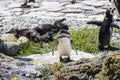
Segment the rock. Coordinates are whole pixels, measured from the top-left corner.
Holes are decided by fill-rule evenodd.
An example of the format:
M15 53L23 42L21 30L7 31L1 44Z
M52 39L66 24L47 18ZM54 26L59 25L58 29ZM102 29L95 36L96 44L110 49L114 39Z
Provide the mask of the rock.
M47 65L35 64L33 65L29 63L29 60L26 60L29 58L24 58L14 57L10 57L3 54L0 54L0 79L5 80L14 80L18 79L16 80L38 80L39 79L39 75L42 75L40 71L37 69L42 68L49 66L51 65ZM15 78L16 78L16 79L12 79Z
M19 48L19 44L15 42L0 42L0 53L7 54L5 55L13 56L17 54Z
M112 4L107 0L99 0L101 1L95 0L84 0L76 1L75 5L70 3L71 0L44 0L35 0L35 3L27 3L32 7L28 9L19 8L19 7L22 3L21 4L19 0L13 0L5 1L7 0L2 1L0 0L1 5L0 6L0 17L2 17L2 21L0 18L0 25L4 26L2 27L0 27L1 34L2 33L6 32L13 28L17 28L21 29L37 27L41 24L47 23L51 23L55 21L54 20L62 18L67 18L67 19L66 23L71 26L73 26L73 28L78 29L86 26L85 23L86 25L85 21L92 20L103 20L102 17L103 15L104 17L104 11L106 11L106 7L107 8L111 7ZM88 25L88 26L92 27L89 25Z
M30 41L27 37L23 36L22 36L18 38L17 43L23 47L28 47L30 43Z
M68 64L62 64L60 67L60 64L54 64L52 68L50 69L52 70L54 74L56 79L67 80L73 80L73 78L76 78L76 80L92 80L90 79L95 80L119 80L120 78L120 62L119 64L120 60L120 51L116 52L112 52L107 54L103 56L99 56L98 58L98 56L90 59L91 58L83 58L78 61L72 62L66 63Z
M57 62L59 62L59 56L58 51L54 51L54 55L52 55L52 52L45 54L40 55L42 54L33 54L25 57L25 58L29 58L33 60L32 63L37 64L39 63L44 64L53 64ZM78 54L77 56L75 50L72 50L71 54L70 55L71 60L76 61L77 61L82 58L91 58L96 57L92 54L80 51L76 51L78 52Z
M8 42L15 42L16 40L16 36L15 38L14 34L7 33L9 34L2 34L0 38L2 40Z
M111 41L116 42L118 42L118 46L120 43L119 44L120 41L120 34L117 33L113 33L112 36Z
M0 53L0 59L7 61L9 61L13 60L13 58L2 53Z
M42 2L41 5L42 5L41 8L42 10L49 11L59 11L63 9L62 5L58 2Z

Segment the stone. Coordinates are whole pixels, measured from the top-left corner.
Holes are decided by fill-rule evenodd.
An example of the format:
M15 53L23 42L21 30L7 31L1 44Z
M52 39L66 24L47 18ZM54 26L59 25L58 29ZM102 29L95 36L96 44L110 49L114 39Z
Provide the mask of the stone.
M7 42L15 42L16 40L16 36L15 38L14 34L9 33L7 34L1 34L1 35L0 39Z
M7 55L12 56L16 55L19 49L19 44L15 42L0 42L0 53L6 54Z
M22 36L18 38L17 43L23 47L28 47L30 43L30 41L27 37L23 36Z
M61 65L58 63L53 65L50 70L54 73L56 79L67 80L73 80L73 78L77 78L74 80L119 80L120 78L120 62L119 64L120 60L120 51L115 51L117 52L112 52L107 54L103 56L97 56L93 58L83 58L77 61L73 61L68 63L64 63L66 64L62 63Z
M41 5L42 5L41 8L42 10L49 11L59 11L63 9L62 5L58 2L42 2Z

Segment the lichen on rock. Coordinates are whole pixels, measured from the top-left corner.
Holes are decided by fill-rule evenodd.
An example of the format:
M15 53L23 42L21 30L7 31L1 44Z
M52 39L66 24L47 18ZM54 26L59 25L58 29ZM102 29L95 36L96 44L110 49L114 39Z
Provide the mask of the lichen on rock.
M109 53L106 55L95 58L85 58L81 59L78 61L70 62L66 64L64 64L56 70L54 69L54 70L53 74L54 73L57 80L59 79L60 80L60 79L63 80L74 80L72 79L79 80L92 80L90 79L99 80L119 80L120 78L120 52L111 52L113 53ZM57 74L55 73L57 73L59 72L59 74L55 75ZM63 75L60 76L58 75L61 74ZM55 68L55 66L53 67ZM57 66L56 68L58 68Z

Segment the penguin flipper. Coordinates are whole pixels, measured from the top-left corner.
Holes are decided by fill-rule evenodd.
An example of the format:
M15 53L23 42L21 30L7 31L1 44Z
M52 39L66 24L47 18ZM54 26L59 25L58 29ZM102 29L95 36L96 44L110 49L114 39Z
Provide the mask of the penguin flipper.
M102 22L103 21L90 21L86 23L89 24L93 24L99 26L101 26Z
M55 45L59 44L58 43L58 40L57 40L54 45L52 51L52 55L54 55L54 51Z
M118 24L111 23L111 27L113 27L119 29L120 29L120 26L116 25Z
M78 54L78 53L75 47L75 45L73 41L72 42L72 46L74 49L76 53L77 56Z

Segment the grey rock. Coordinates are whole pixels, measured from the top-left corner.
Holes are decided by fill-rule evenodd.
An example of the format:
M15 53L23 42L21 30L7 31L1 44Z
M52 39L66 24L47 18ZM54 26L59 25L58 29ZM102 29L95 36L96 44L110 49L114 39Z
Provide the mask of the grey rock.
M0 53L2 53L8 55L13 56L17 54L19 48L19 44L15 42L0 42Z
M109 1L107 0L99 0L101 1L95 0L80 0L76 2L78 3L72 4L71 5L70 0L44 0L36 0L36 3L30 3L27 5L33 6L29 9L23 9L19 8L20 4L21 4L19 0L12 0L8 1L4 0L6 1L0 1L0 3L2 3L0 10L2 11L0 13L2 17L2 22L0 22L0 24L4 26L5 27L0 27L1 34L2 33L3 33L10 30L12 28L17 28L21 29L26 28L31 28L41 25L39 24L50 23L54 22L55 19L63 18L63 17L67 18L66 24L67 23L74 28L79 29L77 28L81 28L86 24L85 21L91 20L95 19L95 20L99 19L102 20L101 16L98 16L99 14L103 16L104 16L104 12L106 9L107 8L111 7L111 5ZM93 16L91 15L96 15L96 17L90 17L88 16ZM79 16L79 15L83 15L84 16ZM74 16L72 15L70 14L74 14ZM47 1L49 2L44 2ZM89 24L88 26L90 26Z
M16 38L14 34L9 33L7 34L1 34L0 38L2 41L11 42L15 42Z

